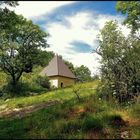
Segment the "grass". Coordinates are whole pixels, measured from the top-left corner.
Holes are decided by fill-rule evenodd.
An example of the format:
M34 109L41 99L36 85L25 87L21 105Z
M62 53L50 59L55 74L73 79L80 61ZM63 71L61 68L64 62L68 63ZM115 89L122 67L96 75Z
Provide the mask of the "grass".
M121 138L121 134L126 130L130 134L129 138L140 138L140 119L139 113L140 109L140 105L138 104L131 105L130 107L123 107L113 101L108 102L103 100L100 100L96 94L96 90L92 89L97 85L99 81L93 81L95 82L84 83L79 93L83 100L80 103L77 99L76 96L72 91L72 87L61 89L56 90L39 95L27 97L20 97L11 99L7 101L1 100L1 106L7 106L7 108L11 108L27 106L44 102L51 100L53 101L56 100L60 101L55 105L42 109L31 114L23 118L12 119L0 118L0 138L14 139L18 139L22 138L27 139L60 139L98 139L103 138L103 139L107 138L108 139Z
M0 105L6 106L7 110L8 108L11 109L21 107L23 107L36 104L49 101L58 101L63 102L67 100L69 100L73 98L76 98L76 95L72 92L72 88L67 88L63 89L59 89L52 91L42 94L34 96L25 97L21 97L9 99L6 101L5 101L1 99L0 101ZM92 89L87 89L85 92L85 86L88 88L92 87L90 82L88 84L87 82L84 87L81 86L80 95L82 98L93 94L95 93L95 90ZM92 82L92 86L96 87L95 86L97 85L98 81L94 81L96 82ZM4 110L6 108L0 108L0 111Z

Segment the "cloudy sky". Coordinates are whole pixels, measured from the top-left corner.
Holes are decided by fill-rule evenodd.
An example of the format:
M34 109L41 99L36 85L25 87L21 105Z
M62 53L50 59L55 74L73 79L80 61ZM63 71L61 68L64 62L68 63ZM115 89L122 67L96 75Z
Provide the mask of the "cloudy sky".
M98 69L100 65L99 62L100 57L96 54L92 53L92 50L98 46L97 36L100 29L102 29L106 21L113 20L117 20L120 24L124 17L116 12L115 8L116 2L114 1L58 1L21 1L17 7L13 9L17 14L21 14L25 17L29 19L33 20L34 23L39 25L44 31L49 33L51 35L48 39L48 43L50 44L50 48L47 48L48 51L52 51L63 56L63 58L71 62L76 66L85 65L90 69L92 73L98 73ZM125 34L129 31L123 27L122 29Z

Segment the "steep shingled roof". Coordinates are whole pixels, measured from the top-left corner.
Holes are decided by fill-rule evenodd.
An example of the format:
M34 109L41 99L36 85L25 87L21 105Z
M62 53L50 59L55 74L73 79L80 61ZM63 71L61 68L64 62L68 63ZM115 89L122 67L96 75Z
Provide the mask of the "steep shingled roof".
M56 56L49 62L48 66L43 69L40 74L40 75L44 76L42 75L53 76L62 76L71 78L75 78L75 76L68 67L58 55L54 55Z

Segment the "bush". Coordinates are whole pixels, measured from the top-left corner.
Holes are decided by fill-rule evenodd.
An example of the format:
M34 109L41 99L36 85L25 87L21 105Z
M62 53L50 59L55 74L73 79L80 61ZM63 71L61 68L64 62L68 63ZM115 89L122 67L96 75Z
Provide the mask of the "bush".
M27 95L27 91L29 90L29 85L26 83L24 83L20 81L16 84L18 85L12 86L14 85L10 82L4 86L3 87L2 92L3 90L3 95L6 96L16 96Z
M50 84L49 80L47 76L38 76L36 79L36 83L40 86L44 88L50 89Z

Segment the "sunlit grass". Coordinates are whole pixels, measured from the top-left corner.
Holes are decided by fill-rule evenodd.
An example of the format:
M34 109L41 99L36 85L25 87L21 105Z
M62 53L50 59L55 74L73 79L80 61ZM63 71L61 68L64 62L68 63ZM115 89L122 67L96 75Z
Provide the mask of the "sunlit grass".
M58 138L62 139L73 138L74 139L93 138L93 137L90 132L97 134L99 138L119 138L119 130L126 126L123 124L115 124L115 126L113 121L119 120L118 119L127 121L123 118L126 118L126 115L130 115L129 118L133 119L129 113L129 109L127 110L118 105L118 107L114 109L115 105L111 106L108 102L104 101L100 101L100 100L96 98L96 94L85 97L82 102L79 102L76 98L67 100L64 101L66 102L56 104L56 105L51 106L46 109L45 108L33 113L28 116L21 119L15 119L11 120L7 119L0 119L0 137L3 138L29 138L38 139L36 138L44 139L42 138L53 139ZM132 124L129 124L125 129L131 130L131 138L140 138L139 133L139 125L136 126ZM105 134L107 130L107 134L105 136Z
M0 106L1 105L5 105L6 107L11 109L17 107L23 107L39 103L50 101L59 101L63 102L67 100L69 100L73 98L77 98L76 97L72 90L72 87L68 88L62 89L56 89L56 90L45 93L39 95L26 97L18 97L10 99L9 99L6 101L1 100ZM94 81L96 82L92 82L86 83L84 87L83 85L85 84L81 84L82 85L80 91L79 95L83 98L87 96L91 95L95 93L95 89L89 88L91 87L95 87L97 85L98 81ZM86 91L85 88L85 87L87 87ZM2 110L1 108L0 110Z
M125 130L126 131L130 131L130 138L134 138L139 139L140 137L140 118L139 114L140 108L140 104L135 104L128 107L123 107L119 104L113 100L109 101L102 100L98 98L97 94L95 89L99 82L97 81L86 83L81 84L80 97L84 100L78 101L76 96L73 92L72 87L61 89L56 90L33 96L13 98L7 101L1 100L0 107L5 105L9 108L22 107L32 105L39 104L43 102L54 101L59 101L58 103L46 108L37 111L23 118L19 119L8 119L0 118L0 138L8 138L6 139L12 138L17 139L21 138L30 139L30 138L35 139L79 139L87 139L92 138L90 139L96 138L101 139L99 138L108 139L121 138L121 131Z

